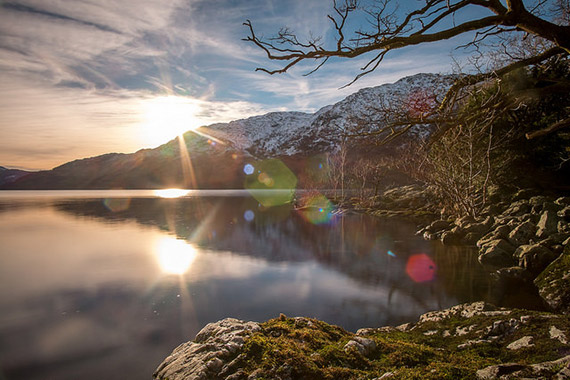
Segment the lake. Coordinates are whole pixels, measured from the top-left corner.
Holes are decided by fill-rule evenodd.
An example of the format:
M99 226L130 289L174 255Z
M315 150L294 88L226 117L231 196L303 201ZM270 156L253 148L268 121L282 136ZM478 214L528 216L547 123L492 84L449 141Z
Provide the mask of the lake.
M0 198L0 379L149 379L157 365L179 344L192 338L206 324L226 317L262 321L279 315L315 317L352 331L362 327L395 325L413 320L426 311L445 308L458 303L490 298L489 278L476 261L476 250L465 247L445 247L437 242L428 242L414 235L417 226L401 220L376 218L356 213L339 213L329 204L296 211L290 204L267 208L245 191L195 191L187 193L140 191L2 191Z

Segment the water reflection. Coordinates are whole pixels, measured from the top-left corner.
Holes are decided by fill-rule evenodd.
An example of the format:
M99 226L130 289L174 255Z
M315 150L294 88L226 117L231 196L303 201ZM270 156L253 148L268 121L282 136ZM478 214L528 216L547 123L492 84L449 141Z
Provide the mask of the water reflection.
M163 237L156 243L156 252L160 268L167 274L174 274L181 275L186 273L196 258L196 250L190 244L178 239L167 237Z
M352 330L365 326L395 325L415 318L425 311L486 297L487 283L471 251L460 248L449 249L413 236L415 225L359 215L334 215L335 223L319 221L329 205L315 202L313 209L296 210L289 204L268 208L248 194L230 197L212 197L148 198L121 193L120 199L129 199L128 208L106 192L101 198L43 198L34 202L0 201L0 310L0 372L17 379L121 379L127 372L134 378L147 378L159 362L178 344L191 338L205 324L228 316L248 320L264 320L284 313L291 316L302 315L319 318ZM407 270L411 259L422 254L432 261L414 259L414 271Z

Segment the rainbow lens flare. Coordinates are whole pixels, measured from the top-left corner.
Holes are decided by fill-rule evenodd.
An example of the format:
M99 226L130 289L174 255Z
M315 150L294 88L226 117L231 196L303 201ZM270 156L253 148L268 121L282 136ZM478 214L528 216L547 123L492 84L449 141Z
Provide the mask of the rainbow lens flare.
M300 212L304 219L308 221L313 224L325 224L331 222L334 216L333 212L334 208L333 204L324 196L319 194L311 197L306 201L306 206L301 209Z
M265 207L272 207L291 203L294 195L297 183L297 177L284 163L276 159L267 159L269 160L260 161L253 164L246 164L244 168L244 172L247 176L246 177L244 186L249 192L259 203Z
M436 271L436 265L434 261L425 253L416 254L409 257L406 266L406 272L408 275L414 282L421 283L433 281L435 279Z

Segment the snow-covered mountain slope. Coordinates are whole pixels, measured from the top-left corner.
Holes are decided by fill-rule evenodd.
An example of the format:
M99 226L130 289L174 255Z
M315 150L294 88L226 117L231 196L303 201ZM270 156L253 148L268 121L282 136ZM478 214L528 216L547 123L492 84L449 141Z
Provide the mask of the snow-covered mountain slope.
M455 77L450 75L428 74L417 74L392 83L370 88L364 88L333 105L326 106L313 114L297 112L278 112L225 123L214 124L204 128L207 133L225 142L230 149L245 151L257 157L282 156L305 153L306 151L315 152L331 151L335 149L342 134L352 132L358 127L362 131L372 131L388 121L389 116L382 112L387 109L394 110L398 113L407 113L420 112L420 108L432 105L436 98L440 99L453 83ZM410 132L421 137L430 132L424 127L417 127Z

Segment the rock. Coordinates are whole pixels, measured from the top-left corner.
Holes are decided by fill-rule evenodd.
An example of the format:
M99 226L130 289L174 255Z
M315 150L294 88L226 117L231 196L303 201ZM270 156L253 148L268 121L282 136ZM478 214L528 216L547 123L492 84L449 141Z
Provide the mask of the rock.
M534 346L533 341L533 337L531 336L525 336L507 345L507 349L512 350L518 350L522 348L526 348Z
M515 267L502 268L496 271L495 276L500 283L501 288L514 289L526 286L533 283L533 277L526 268L518 266L513 266Z
M529 204L527 200L521 200L511 204L511 206L503 213L504 215L517 216L525 214L531 212L532 207Z
M536 226L532 222L528 221L521 224L510 232L509 236L509 240L516 246L528 243L530 239L534 237L536 232Z
M348 342L343 348L345 352L349 352L351 350L356 350L362 355L366 357L370 356L376 349L376 344L373 340L357 336L356 336Z
M515 249L510 243L505 240L501 239L491 241L481 248L480 253L478 257L478 261L483 265L487 265L497 267L505 267L512 266L515 261L512 255Z
M455 225L462 228L466 225L474 222L474 221L473 217L469 216L465 216L460 218L455 221Z
M568 344L568 340L565 335L564 332L559 329L555 326L551 326L549 330L549 334L551 339L555 339L559 341L563 344Z
M464 236L462 240L463 244L472 245L476 245L476 244L482 237L482 235L480 233L470 232Z
M451 231L447 231L442 234L441 238L441 242L445 245L457 245L462 244L464 235L464 233Z
M160 364L153 375L154 379L180 380L184 379L205 380L219 377L219 372L225 372L224 367L237 357L240 350L243 346L246 338L253 333L261 330L260 324L253 322L245 322L232 318L228 318L217 322L206 325L196 336L195 341L181 344Z
M540 295L550 307L554 311L559 313L570 314L570 246L566 244L565 252L552 262L534 281L538 289Z
M504 375L508 375L521 370L525 368L525 366L517 363L507 363L505 364L493 365L477 371L476 374L478 379L485 380L497 379Z
M569 245L570 245L570 236L561 244L565 247Z
M519 261L519 266L526 268L529 272L535 276L539 274L556 258L556 254L547 248L539 244L533 245L523 245L517 248L514 255Z
M534 196L529 199L529 204L534 207L535 206L540 206L542 209L543 204L548 201L548 198L545 196Z
M543 212L539 221L537 225L538 229L536 236L542 239L546 238L550 235L558 232L558 225L559 219L556 213L548 211Z
M492 231L487 234L477 241L477 242L476 246L481 247L493 240L502 239L508 239L508 236L511 230L510 226L504 225L500 225Z
M437 220L433 222L427 227L425 229L426 232L433 233L439 232L450 227L451 225L452 224L448 221L444 220Z
M563 221L559 221L557 226L557 230L559 233L567 235L570 234L570 223L568 223Z
M557 215L561 218L565 219L566 220L570 220L570 206L566 206L565 208L557 212Z

